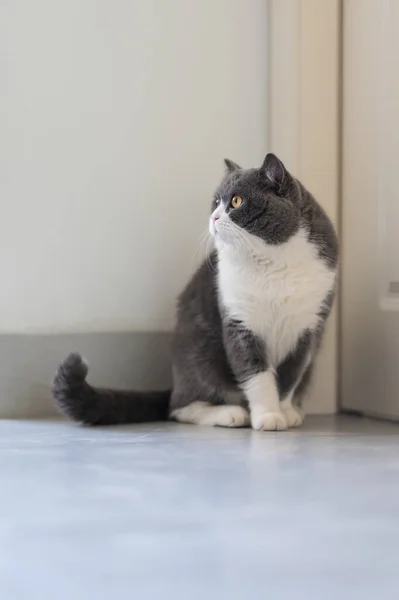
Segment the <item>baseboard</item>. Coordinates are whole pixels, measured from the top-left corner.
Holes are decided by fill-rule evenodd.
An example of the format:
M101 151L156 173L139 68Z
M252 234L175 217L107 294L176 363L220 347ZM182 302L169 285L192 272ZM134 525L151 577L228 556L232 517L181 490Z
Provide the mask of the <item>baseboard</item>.
M50 417L57 414L51 396L51 382L57 366L70 351L79 351L89 362L89 381L96 385L109 387L151 389L162 389L171 387L171 376L169 360L169 348L170 334L164 333L91 333L85 334L40 335L0 335L0 418L37 418Z
M357 417L371 419L384 422L389 422L399 424L399 419L398 415L382 414L378 412L370 411L362 411L344 408L340 409L340 414L351 416L355 416Z

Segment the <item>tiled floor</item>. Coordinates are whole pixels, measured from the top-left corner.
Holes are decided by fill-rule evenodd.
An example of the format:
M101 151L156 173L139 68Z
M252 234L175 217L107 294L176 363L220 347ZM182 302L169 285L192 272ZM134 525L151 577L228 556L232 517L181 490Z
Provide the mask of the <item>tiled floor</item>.
M312 418L302 430L285 433L261 433L244 430L211 429L171 424L113 429L84 429L65 422L0 422L0 600L144 600L251 599L340 600L393 600L399 596L399 426L353 418Z

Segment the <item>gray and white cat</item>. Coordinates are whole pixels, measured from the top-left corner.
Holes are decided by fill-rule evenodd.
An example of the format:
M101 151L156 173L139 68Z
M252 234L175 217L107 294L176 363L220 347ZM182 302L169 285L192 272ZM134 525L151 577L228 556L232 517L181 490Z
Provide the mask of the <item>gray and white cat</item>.
M268 153L261 168L244 169L226 159L227 171L214 197L209 227L216 248L194 275L179 299L176 325L172 345L173 391L151 392L100 390L92 387L86 382L87 368L80 355L71 354L59 368L54 380L53 393L60 408L74 420L92 425L99 425L171 419L185 423L229 427L251 426L258 430L280 430L301 425L303 417L298 407L308 384L334 297L338 255L338 244L334 229L327 215L303 185L289 173L275 155Z

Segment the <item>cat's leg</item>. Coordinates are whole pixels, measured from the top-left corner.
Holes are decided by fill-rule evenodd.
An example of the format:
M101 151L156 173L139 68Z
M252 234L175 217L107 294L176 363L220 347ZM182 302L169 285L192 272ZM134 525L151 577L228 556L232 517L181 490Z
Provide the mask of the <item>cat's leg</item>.
M252 428L259 430L283 430L287 428L286 419L280 407L279 395L275 373L273 369L268 366L265 344L243 325L239 320L225 320L223 334L226 351L230 365L241 388L244 392L249 404Z
M185 423L209 426L230 427L244 427L249 425L249 413L243 406L224 403L229 398L218 390L217 383L220 387L221 381L217 374L212 372L211 366L201 373L202 377L198 377L198 371L181 362L179 368L173 368L174 388L172 394L170 406L170 419Z
M287 428L287 423L286 418L281 409L275 373L272 369L254 374L241 385L249 402L251 418L252 429L269 431L284 430Z
M307 367L304 372L299 382L295 388L292 395L291 402L292 407L295 412L290 419L293 424L290 426L299 426L303 423L305 416L306 412L304 409L303 403L304 397L309 387L313 372L314 363L312 361Z
M194 401L182 408L178 408L171 411L170 418L183 423L202 425L234 428L245 427L249 425L249 414L247 410L241 406L229 405L214 405L208 402L200 401Z
M292 401L293 399L293 394L288 394L290 395L281 402L281 409L285 417L289 428L300 427L302 424L304 419L304 415L303 411L299 409L299 407L293 405Z
M281 400L281 409L285 416L288 427L299 427L303 422L304 414L299 408L293 405L293 400L296 396L296 393L303 384L302 382L308 377L308 372L310 375L312 357L312 353L314 338L311 332L306 331L299 339L294 350L291 352L279 366L276 373L279 392Z
M302 409L303 407L304 396L305 396L310 385L313 373L314 367L314 360L310 362L310 363L305 370L303 375L295 389L293 403L298 406Z

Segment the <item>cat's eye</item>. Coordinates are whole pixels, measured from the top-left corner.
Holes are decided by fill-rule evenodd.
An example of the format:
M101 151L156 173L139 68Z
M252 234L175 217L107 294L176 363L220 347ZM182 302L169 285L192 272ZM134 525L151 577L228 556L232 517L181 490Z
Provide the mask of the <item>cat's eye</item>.
M243 201L243 199L241 196L237 195L234 195L231 200L231 204L232 208L238 208L242 205Z

